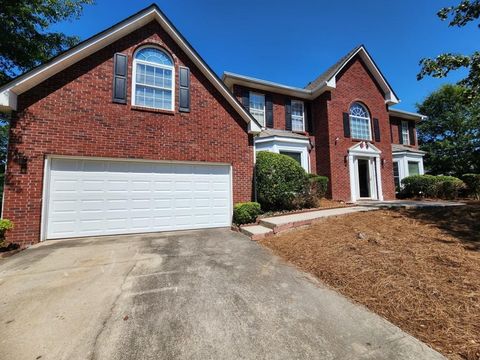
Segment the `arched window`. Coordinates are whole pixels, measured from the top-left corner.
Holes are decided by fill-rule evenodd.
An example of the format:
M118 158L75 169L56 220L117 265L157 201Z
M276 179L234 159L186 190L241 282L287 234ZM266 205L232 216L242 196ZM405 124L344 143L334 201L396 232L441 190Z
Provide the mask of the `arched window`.
M351 137L355 139L366 140L371 140L371 135L370 116L366 108L362 104L358 103L353 103L350 108L350 119Z
M133 95L132 97L133 105L158 109L174 110L174 63L170 56L163 51L153 47L147 47L139 49L135 54L133 66L133 84L132 89Z

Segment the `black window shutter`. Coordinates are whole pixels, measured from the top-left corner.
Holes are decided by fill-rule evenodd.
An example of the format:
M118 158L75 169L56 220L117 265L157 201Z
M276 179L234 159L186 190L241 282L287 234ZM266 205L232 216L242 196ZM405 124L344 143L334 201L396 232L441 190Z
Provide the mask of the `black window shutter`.
M402 121L398 121L398 130L399 144L403 144L402 127Z
M345 112L343 114L343 121L344 137L348 138L351 136L350 129L350 120L349 113Z
M380 129L379 124L379 120L377 118L373 118L374 132L374 138L375 142L380 142L381 140Z
M266 127L273 128L274 124L273 115L273 104L272 97L270 94L266 94L265 97L266 123Z
M414 122L409 122L409 135L410 145L415 145L416 141L415 136L415 126Z
M285 129L291 131L292 129L291 109L291 101L290 99L286 99L285 102Z
M250 99L249 101L250 94L249 90L245 89L243 89L242 99L242 103L244 107L248 112L249 110L249 105Z
M179 112L190 112L190 68L181 66L179 69Z
M304 107L305 125L305 130L308 132L312 133L314 129L313 128L312 117L311 108L311 104L309 103L304 103Z
M127 55L119 53L114 54L114 71L113 94L113 102L120 103L127 103L127 71L128 61Z

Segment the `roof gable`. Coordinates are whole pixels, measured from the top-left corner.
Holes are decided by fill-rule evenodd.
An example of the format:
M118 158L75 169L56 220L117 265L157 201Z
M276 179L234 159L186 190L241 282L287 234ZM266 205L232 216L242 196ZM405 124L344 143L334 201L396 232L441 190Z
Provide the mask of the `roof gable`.
M327 84L334 88L336 84L337 77L346 66L357 56L362 60L367 69L368 69L383 92L385 97L385 102L390 105L396 104L400 101L388 82L379 69L363 45L360 45L353 49L332 66L305 87L304 89L313 90L324 84Z
M0 109L16 110L17 104L17 96L23 93L70 66L154 20L158 22L164 30L199 69L203 74L248 124L249 132L256 133L260 132L261 128L254 118L250 115L213 71L161 11L157 5L153 4L137 13L62 53L47 62L19 76L0 88Z
M315 99L324 92L334 90L336 87L337 76L341 75L342 70L355 58L358 56L373 78L384 95L385 103L389 105L396 104L400 101L389 84L368 53L362 44L348 53L304 88L300 88L282 85L272 82L241 75L228 72L223 73L223 81L231 88L236 84L258 89L301 98L311 100Z

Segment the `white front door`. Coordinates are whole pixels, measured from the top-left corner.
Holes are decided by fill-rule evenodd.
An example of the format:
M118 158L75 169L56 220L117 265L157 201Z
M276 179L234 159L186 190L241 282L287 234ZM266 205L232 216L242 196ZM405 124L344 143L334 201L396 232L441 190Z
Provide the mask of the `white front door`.
M88 236L150 232L172 230L222 227L231 226L231 178L229 165L215 165L180 163L171 163L82 159L54 158L49 160L50 164L47 178L46 205L45 237L49 239Z
M378 198L377 177L376 174L376 158L372 157L354 157L354 183L355 187L356 199L372 199L377 200Z

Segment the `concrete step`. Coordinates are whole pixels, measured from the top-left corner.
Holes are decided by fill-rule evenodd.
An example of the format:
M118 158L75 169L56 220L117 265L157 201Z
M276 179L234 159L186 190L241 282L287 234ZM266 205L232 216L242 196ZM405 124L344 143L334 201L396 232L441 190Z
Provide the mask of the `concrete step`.
M340 216L357 212L377 210L380 208L372 206L353 206L349 207L326 209L316 210L277 216L260 219L259 224L241 226L240 231L244 234L248 236L253 240L258 240L281 232L293 228L309 225L315 221L328 217L335 216Z
M247 226L242 226L240 227L240 231L251 238L251 240L257 240L273 235L273 230L267 227L265 227L261 225L245 225Z
M293 227L296 227L308 225L317 220L328 217L344 215L357 212L375 210L377 209L373 207L356 206L354 207L346 207L342 208L326 209L283 215L261 219L258 224L271 229L275 234Z

